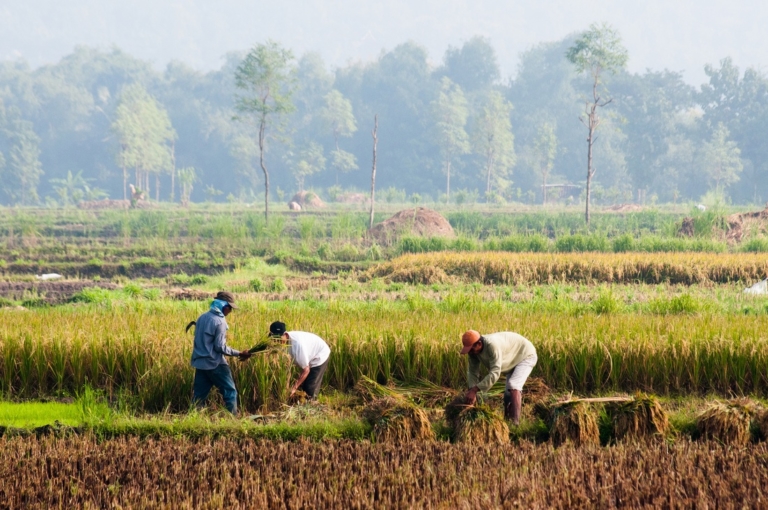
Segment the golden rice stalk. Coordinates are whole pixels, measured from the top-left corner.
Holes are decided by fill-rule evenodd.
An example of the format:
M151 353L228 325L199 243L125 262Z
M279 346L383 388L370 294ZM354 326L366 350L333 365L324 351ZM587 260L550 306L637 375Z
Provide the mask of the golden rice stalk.
M635 439L651 437L662 437L668 433L669 429L668 415L660 404L657 398L641 393L637 393L632 401L611 403L607 405L607 410L611 418L614 438L618 440L627 439Z
M541 377L530 377L525 383L523 390L523 398L530 403L535 403L544 401L548 399L551 393L550 389Z
M413 441L433 441L435 437L431 424L425 412L405 399L389 397L383 397L372 401L363 409L362 417L374 427L374 434L377 442L384 442L405 443Z
M393 388L379 384L375 381L365 376L361 376L360 378L353 388L353 393L361 397L366 402L370 402L378 399L387 398L405 401L406 397Z
M487 404L465 405L462 397L458 397L446 407L446 419L453 429L453 442L460 443L481 445L486 444L509 444L509 429L503 417ZM462 404L457 404L458 398L462 398ZM454 414L458 410L458 414Z
M555 447L570 442L577 446L588 444L599 444L600 436L595 412L585 402L569 402L553 406L552 412L552 426L550 432L550 437Z
M725 444L744 446L750 441L750 430L751 418L757 411L757 404L748 399L736 399L724 403L718 402L710 404L697 418L697 427L701 438L715 440Z

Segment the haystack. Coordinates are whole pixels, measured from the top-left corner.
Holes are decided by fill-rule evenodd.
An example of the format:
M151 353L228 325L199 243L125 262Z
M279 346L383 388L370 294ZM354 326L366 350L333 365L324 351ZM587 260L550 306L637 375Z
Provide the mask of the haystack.
M446 407L444 415L447 423L453 429L452 438L454 442L470 444L509 444L509 428L501 415L487 404L466 405L463 395L455 397Z
M709 405L697 418L697 426L701 439L712 439L725 444L743 446L750 442L750 427L752 418L758 411L756 403L748 399L736 399L726 402L717 402Z
M555 447L568 443L578 446L588 444L600 444L600 435L595 412L590 407L587 403L579 401L559 403L552 407L551 413L552 417L552 424L550 432L550 437Z
M362 412L362 416L374 429L374 435L377 442L385 442L406 443L412 441L430 441L435 439L434 431L426 413L409 399L398 393L394 389L383 386L368 378L362 377L355 387L355 392L363 398L367 403Z
M373 426L376 442L385 442L406 443L412 441L430 441L435 439L435 435L428 417L424 411L404 398L383 397L372 401L363 409L363 418Z
M293 196L289 202L289 203L294 202L301 206L302 209L311 208L320 208L325 207L325 203L315 193L308 191L300 191Z
M612 423L613 435L616 440L645 438L654 437L659 438L665 436L669 430L668 416L656 398L642 393L637 393L632 401L609 403L606 407Z
M380 243L389 244L402 235L413 235L427 237L438 237L455 238L455 233L449 222L441 215L435 211L424 207L413 208L400 211L388 219L370 229L369 234Z

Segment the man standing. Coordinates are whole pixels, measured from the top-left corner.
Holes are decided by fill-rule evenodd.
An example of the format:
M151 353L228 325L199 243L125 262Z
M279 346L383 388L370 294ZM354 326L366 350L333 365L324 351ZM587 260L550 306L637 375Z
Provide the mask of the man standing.
M225 317L236 308L232 292L222 291L217 294L208 311L200 316L195 323L194 346L190 364L196 369L193 387L193 400L198 407L204 405L213 386L217 387L221 393L227 408L232 414L237 415L237 392L229 365L225 356L237 356L242 360L246 360L251 357L251 353L247 351L241 352L226 346L226 334L228 327Z
M522 390L524 384L537 362L536 349L530 341L515 332L504 332L482 335L473 329L464 333L462 337L463 348L460 354L469 354L469 361L467 377L468 391L466 395L467 403L471 405L475 403L478 391L488 391L502 374L506 374L506 386L504 394L504 417L511 420L518 426L522 404ZM481 363L489 370L485 378L479 379Z
M291 396L300 388L305 392L310 400L314 400L318 395L327 366L330 354L330 348L324 340L315 334L301 331L286 331L286 324L277 320L270 325L270 337L279 338L285 343L290 343L290 355L293 361L302 371L295 383L291 388Z

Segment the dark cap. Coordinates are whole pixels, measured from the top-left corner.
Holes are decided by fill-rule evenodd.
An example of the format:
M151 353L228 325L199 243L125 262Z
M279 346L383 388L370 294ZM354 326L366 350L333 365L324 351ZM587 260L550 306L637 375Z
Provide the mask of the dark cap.
M214 299L221 300L227 302L229 306L233 309L237 309L234 303L235 299L233 293L226 291L219 291Z
M281 337L286 331L286 327L285 323L279 321L275 321L270 326L270 336L275 337Z

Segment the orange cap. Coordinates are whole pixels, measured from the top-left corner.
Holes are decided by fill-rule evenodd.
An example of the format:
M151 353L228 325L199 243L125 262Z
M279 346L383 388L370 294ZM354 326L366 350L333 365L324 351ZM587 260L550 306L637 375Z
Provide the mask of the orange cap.
M463 347L459 354L467 354L475 343L479 341L481 337L480 333L474 330L467 330L462 336L462 341Z

